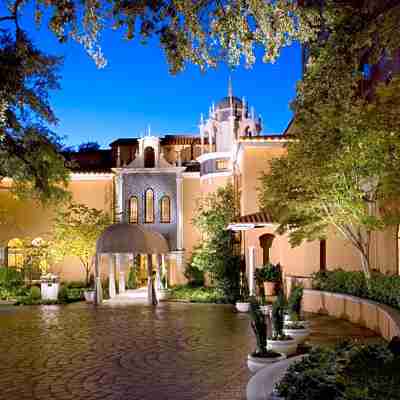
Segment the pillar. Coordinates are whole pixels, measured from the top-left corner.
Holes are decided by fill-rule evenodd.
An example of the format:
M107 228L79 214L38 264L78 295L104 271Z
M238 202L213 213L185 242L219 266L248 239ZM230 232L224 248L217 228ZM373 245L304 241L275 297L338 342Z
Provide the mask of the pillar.
M159 255L156 256L157 261L156 268L156 289L159 290L163 289L162 279L161 260L161 256Z
M152 255L148 253L147 258L147 270L148 278L147 276L148 283L147 287L148 295L148 304L151 305L157 305L157 300L154 288L153 282L153 278L152 273L153 275L152 266Z
M119 292L120 294L125 292L126 290L125 278L125 274L123 270L123 265L122 261L123 259L123 255L121 254L117 254L116 257L116 270L118 271L119 285L118 284Z
M100 255L96 254L95 257L95 274L94 272L95 278L95 297L94 301L96 305L101 304L102 300L102 290L100 274L99 269L99 259Z
M183 179L181 174L180 173L176 175L177 195L177 250L182 250L183 248Z
M115 279L114 268L114 254L110 254L109 257L109 295L111 299L115 297L116 295Z
M167 267L166 265L165 254L162 254L161 257L161 267L162 273L165 278L165 285L164 289L167 289L168 287L168 283L169 277Z
M254 289L254 281L255 261L255 248L254 246L250 246L248 247L249 257L249 265L248 274L249 292L250 296L256 295L255 294Z

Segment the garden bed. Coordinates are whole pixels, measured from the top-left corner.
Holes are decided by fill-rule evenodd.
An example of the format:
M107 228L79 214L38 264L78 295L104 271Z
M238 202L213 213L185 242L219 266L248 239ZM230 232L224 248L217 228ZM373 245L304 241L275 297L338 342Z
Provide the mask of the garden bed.
M195 287L188 285L180 285L171 288L169 300L172 301L177 301L197 303L210 303L225 304L228 302L221 291L215 288L211 287Z

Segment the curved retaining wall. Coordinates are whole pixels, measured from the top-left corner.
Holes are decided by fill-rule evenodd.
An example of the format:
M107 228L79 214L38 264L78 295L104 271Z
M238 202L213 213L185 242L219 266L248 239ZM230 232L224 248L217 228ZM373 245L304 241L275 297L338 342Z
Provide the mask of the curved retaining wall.
M344 319L372 330L379 334L384 338L389 341L395 336L400 336L400 312L388 306L373 301L338 293L334 293L305 289L303 297L303 310L307 312L323 314L327 314L340 319Z

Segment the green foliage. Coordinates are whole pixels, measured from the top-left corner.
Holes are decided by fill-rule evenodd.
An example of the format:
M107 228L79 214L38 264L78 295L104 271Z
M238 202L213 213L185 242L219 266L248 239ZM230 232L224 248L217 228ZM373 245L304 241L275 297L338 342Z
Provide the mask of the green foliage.
M339 270L319 272L313 275L312 285L314 289L331 292L342 293L372 300L400 309L400 276L394 275L385 275L377 272L373 272L367 286L365 277L362 272L349 272L339 269Z
M276 387L278 394L288 400L318 400L324 398L332 400L380 400L386 398L393 400L399 399L400 379L398 372L400 365L400 358L396 358L388 349L386 344L379 344L365 345L345 342L334 349L322 348L315 348L299 362L292 364Z
M127 285L127 289L136 289L138 286L137 274L137 270L135 267L129 269L128 277L126 287Z
M285 302L285 298L282 292L280 292L277 297L277 298L273 304L272 311L272 321L273 333L273 337L278 339L284 337L283 331L284 325L284 318Z
M195 287L187 285L180 285L171 288L170 295L170 300L175 300L186 301L196 303L226 303L226 298L224 294L218 288L212 287Z
M232 184L229 184L225 187L219 188L214 192L199 200L196 214L193 220L194 225L199 229L202 234L203 238L201 245L194 250L192 259L191 266L203 272L207 272L218 288L224 292L228 302L233 302L239 297L239 282L240 276L241 258L234 254L231 232L226 229L227 225L231 222L235 214L235 196Z
M187 280L188 280L188 284L191 286L196 287L204 286L205 280L204 276L204 272L202 271L198 268L194 266L193 266L191 262L189 262L186 267L185 270L184 275Z
M35 198L44 203L51 201L59 201L65 199L68 195L66 188L69 178L64 159L60 154L61 144L61 139L49 129L48 125L55 124L57 120L49 104L49 91L58 88L58 81L57 70L60 63L60 59L45 54L35 47L24 32L18 28L15 36L4 30L0 29L0 75L2 79L0 85L0 93L2 114L0 120L0 176L13 178L12 190L21 198Z
M287 303L287 309L292 320L297 320L300 318L301 310L301 306L303 295L303 287L300 285L294 285L291 289L291 290Z
M32 286L30 289L30 296L34 301L36 300L40 300L41 298L41 292L40 288L36 287L37 286Z
M82 204L70 202L64 208L60 207L57 211L54 221L53 234L53 243L52 248L55 256L59 262L66 256L74 256L78 257L85 272L86 276L86 286L89 284L90 274L97 239L106 227L110 225L111 221L107 213L103 211L88 207Z
M250 308L251 326L253 331L256 338L257 348L255 354L263 355L267 353L267 320L265 316L261 311L259 305L255 300L250 303Z
M21 272L13 268L10 268L0 267L0 286L4 287L9 288L17 287L23 285L23 276Z
M333 229L352 243L359 253L364 274L369 278L369 249L372 232L381 230L390 225L399 223L400 214L397 206L393 206L400 197L400 124L397 116L400 110L400 78L394 69L390 79L377 85L362 71L364 67L376 64L383 55L389 61L398 48L393 36L399 33L400 6L390 7L387 2L365 1L348 3L345 8L336 1L325 3L322 16L328 23L327 32L306 47L309 56L303 79L299 85L293 107L296 116L290 131L292 139L288 146L288 155L271 161L271 173L263 175L259 196L261 206L273 212L276 221L280 223L279 233L288 232L292 245L298 245L304 240L312 240L324 238Z
M268 282L280 282L281 280L281 268L279 263L275 265L271 263L265 264L262 268L256 269L255 274L255 278L257 283Z

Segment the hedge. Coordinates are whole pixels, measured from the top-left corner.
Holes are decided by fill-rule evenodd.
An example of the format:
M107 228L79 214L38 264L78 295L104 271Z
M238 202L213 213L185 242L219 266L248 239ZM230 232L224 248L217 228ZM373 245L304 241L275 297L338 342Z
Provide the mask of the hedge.
M400 310L400 276L394 275L387 275L377 272L373 272L368 286L363 272L350 272L340 269L332 271L322 271L313 275L312 280L312 285L313 289L346 294L372 300L380 303L385 304Z

